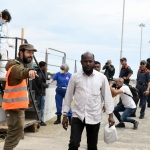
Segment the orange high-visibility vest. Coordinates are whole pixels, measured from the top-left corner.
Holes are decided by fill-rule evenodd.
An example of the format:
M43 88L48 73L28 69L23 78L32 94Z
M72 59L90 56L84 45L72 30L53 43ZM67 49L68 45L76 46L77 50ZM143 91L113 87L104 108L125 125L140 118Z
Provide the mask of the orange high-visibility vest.
M4 92L3 100L2 104L2 108L5 110L15 109L28 108L29 101L27 87L26 79L23 80L20 84L13 86L9 86L8 83L8 78L10 73L13 66L12 67L11 66L7 72L6 77L6 84Z

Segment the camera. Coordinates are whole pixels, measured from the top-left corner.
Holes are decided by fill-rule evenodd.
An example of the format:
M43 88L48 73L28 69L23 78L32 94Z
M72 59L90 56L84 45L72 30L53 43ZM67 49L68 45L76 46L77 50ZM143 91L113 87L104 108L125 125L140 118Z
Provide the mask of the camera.
M116 89L117 87L116 82L114 82L112 86L112 87Z
M116 89L117 89L117 87L116 83L114 79L109 79L109 83L112 83L112 87Z
M107 65L108 65L107 61L106 64Z

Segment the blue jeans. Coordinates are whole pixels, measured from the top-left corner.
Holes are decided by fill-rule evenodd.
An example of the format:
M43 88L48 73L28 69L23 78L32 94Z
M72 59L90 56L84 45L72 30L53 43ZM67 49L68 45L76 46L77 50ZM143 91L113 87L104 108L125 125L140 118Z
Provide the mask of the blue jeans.
M120 104L116 106L114 110L114 114L120 123L121 122L129 122L134 123L135 121L135 120L129 117L129 116L135 112L136 108L125 108L123 104ZM123 113L121 116L119 112L123 112Z
M38 107L41 112L40 115L40 119L42 122L42 118L44 114L45 102L45 96L37 96L36 94L36 98L38 101Z
M63 114L62 113L62 106L63 100L65 96L66 92L66 89L65 89L58 87L56 89L56 93L55 97L56 105L57 112L54 114L59 115ZM68 116L72 116L72 113L71 108L67 115Z

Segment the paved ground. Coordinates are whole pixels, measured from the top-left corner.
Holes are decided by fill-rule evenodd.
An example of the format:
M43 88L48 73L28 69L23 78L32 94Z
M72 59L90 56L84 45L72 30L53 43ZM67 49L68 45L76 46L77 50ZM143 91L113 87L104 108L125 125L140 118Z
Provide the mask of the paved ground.
M103 140L103 132L104 126L107 122L107 115L105 114L104 113L103 118L99 135L99 139L98 148L100 150L150 150L150 122L150 108L147 108L145 118L141 120L139 118L138 120L139 112L139 107L137 111L137 116L136 118L139 122L139 126L138 130L134 130L132 129L133 125L129 123L126 123L126 128L122 129L117 129L119 138L118 141L112 144L105 144ZM47 122L47 126L46 127L42 127L35 133L25 133L25 137L24 139L20 141L19 145L14 149L16 150L67 150L70 133L70 128L66 131L62 128L61 124L59 125L54 125L53 122L54 122L56 118L54 118ZM79 149L80 150L86 150L86 137L85 130L82 137L82 140L81 145ZM4 142L3 140L0 140L0 150L2 150ZM116 119L115 119L117 124L118 123Z

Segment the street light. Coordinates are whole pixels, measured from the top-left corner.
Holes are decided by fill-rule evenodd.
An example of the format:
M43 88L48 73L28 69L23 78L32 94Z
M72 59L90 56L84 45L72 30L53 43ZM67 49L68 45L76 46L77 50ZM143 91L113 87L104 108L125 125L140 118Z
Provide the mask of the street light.
M141 37L140 50L140 62L141 60L141 56L142 44L142 37L143 27L145 27L145 24L142 23L138 26L141 27Z
M123 10L122 23L122 28L121 41L121 45L120 56L120 60L122 58L122 54L123 42L123 38L124 24L124 19L125 5L125 0L123 2ZM120 65L120 67L121 67L121 66Z

